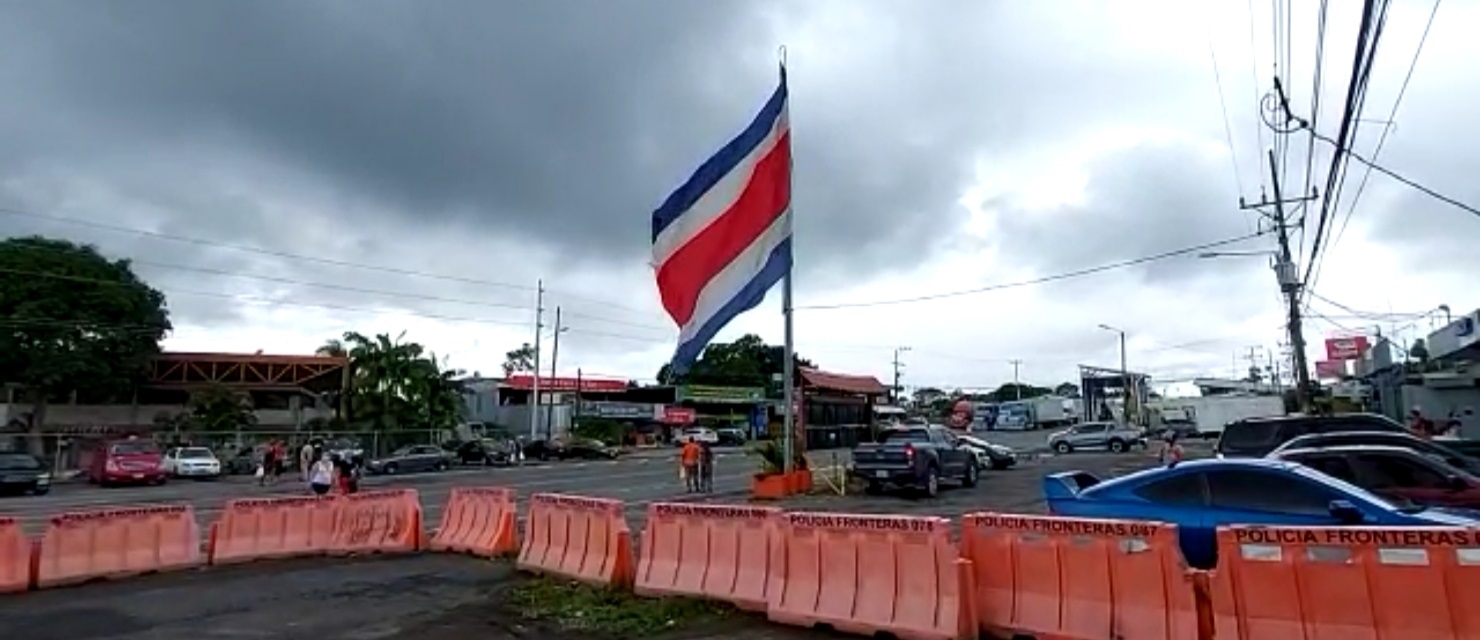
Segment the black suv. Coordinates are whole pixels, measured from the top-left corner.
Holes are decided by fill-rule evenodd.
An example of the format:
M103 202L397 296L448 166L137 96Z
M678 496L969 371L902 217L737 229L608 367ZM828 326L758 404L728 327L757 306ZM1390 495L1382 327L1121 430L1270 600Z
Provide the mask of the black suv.
M1220 457L1263 457L1290 440L1307 434L1361 431L1366 432L1384 431L1391 432L1408 432L1403 425L1382 415L1361 413L1327 415L1297 415L1244 419L1232 422L1225 426L1214 451Z

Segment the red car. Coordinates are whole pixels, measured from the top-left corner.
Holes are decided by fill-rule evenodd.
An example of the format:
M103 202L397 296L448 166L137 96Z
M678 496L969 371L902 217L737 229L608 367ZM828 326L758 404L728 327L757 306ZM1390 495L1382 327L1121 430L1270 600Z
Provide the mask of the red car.
M88 470L88 481L104 486L123 484L164 484L167 480L167 472L164 467L162 450L152 440L139 438L103 441L93 450Z
M1424 506L1480 509L1480 479L1439 459L1404 447L1388 446L1334 446L1298 449L1276 452L1272 457L1296 462L1379 495Z

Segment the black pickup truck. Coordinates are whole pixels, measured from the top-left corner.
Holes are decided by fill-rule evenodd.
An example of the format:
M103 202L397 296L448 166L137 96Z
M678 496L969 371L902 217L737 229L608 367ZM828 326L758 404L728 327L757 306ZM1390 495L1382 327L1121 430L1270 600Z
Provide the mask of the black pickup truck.
M979 478L978 458L971 448L958 441L954 434L944 427L933 426L912 426L888 430L882 434L878 443L857 445L852 454L852 474L865 482L867 493L878 494L888 487L914 488L931 497L937 496L941 479L957 480L965 487L975 487Z

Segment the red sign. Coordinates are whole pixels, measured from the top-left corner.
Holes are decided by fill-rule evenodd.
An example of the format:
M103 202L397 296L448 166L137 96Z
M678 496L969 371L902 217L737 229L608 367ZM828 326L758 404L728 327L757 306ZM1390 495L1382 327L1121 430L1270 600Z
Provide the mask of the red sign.
M662 422L666 424L679 425L692 424L698 415L694 409L683 407L665 406L663 410Z
M540 391L559 392L575 392L578 388L582 392L616 392L625 391L628 387L627 381L623 380L580 378L552 377L540 376L539 381ZM505 385L512 388L524 390L533 390L534 376L530 374L513 374L506 379Z
M1366 336L1351 336L1347 337L1330 338L1325 341L1327 360L1335 361L1358 360L1366 353L1370 345Z
M1342 360L1315 361L1315 371L1317 378L1326 380L1343 378L1346 374L1346 361Z

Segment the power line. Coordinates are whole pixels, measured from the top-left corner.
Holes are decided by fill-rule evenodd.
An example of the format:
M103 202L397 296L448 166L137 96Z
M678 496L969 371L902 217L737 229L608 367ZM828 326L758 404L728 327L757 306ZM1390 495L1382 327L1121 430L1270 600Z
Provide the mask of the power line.
M1347 161L1365 102L1366 92L1386 17L1389 4L1386 0L1365 0L1360 28L1354 49L1352 69L1335 150L1327 176L1326 185L1307 269L1301 283L1308 288L1316 281L1312 277L1317 270L1322 258L1321 250L1324 239L1329 235L1330 216L1339 203L1346 174Z
M1258 76L1257 43L1253 0L1247 0L1249 32L1250 67L1251 75L1251 88L1254 100L1253 104L1257 118L1262 108L1262 100L1259 90ZM1264 148L1262 128L1256 125L1256 150Z
M996 284L978 288L899 299L820 305L797 306L796 310L827 310L899 305L973 295L1002 290L1045 284L1148 263L1191 254L1242 242L1262 236L1263 231L1132 259L1020 281Z
M1230 153L1236 185L1240 195L1244 193L1244 188L1230 120L1228 112L1226 99L1217 58L1212 39L1209 33L1208 44L1208 49L1212 66L1225 132L1226 140ZM1246 222L1250 221L1250 217L1245 214Z
M116 233L146 237L199 246L224 249L290 260L411 277L530 292L535 290L535 286L447 274L436 273L315 256L156 231L52 214L46 214L7 207L0 207L0 214L65 224ZM560 292L563 297L644 314L649 312L612 302Z
M1372 155L1374 161L1380 156L1388 136L1395 126L1395 119L1410 83L1441 4L1443 0L1435 0L1419 41L1409 65L1397 96L1390 111ZM1358 187L1332 243L1339 242L1363 194L1373 169L1370 163L1364 162L1366 168L1359 182Z
M1467 212L1473 215L1480 216L1480 209L1438 192L1379 164L1355 152L1347 151L1347 155L1373 170L1408 186L1444 203ZM1335 145L1336 141L1323 135L1312 132L1313 136L1322 141Z

